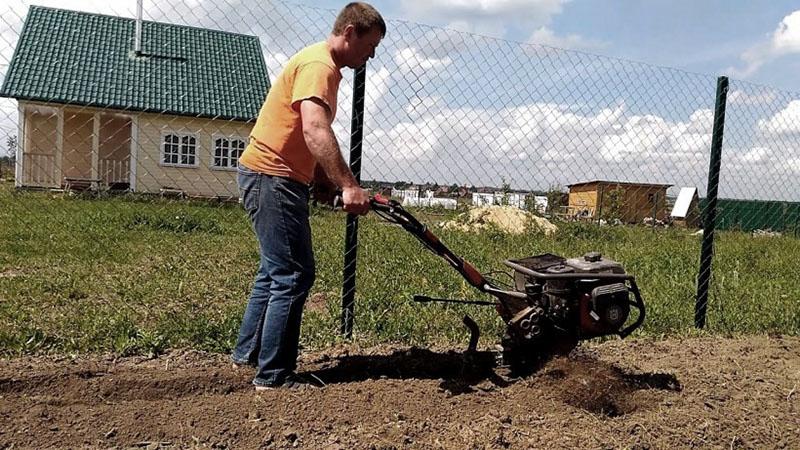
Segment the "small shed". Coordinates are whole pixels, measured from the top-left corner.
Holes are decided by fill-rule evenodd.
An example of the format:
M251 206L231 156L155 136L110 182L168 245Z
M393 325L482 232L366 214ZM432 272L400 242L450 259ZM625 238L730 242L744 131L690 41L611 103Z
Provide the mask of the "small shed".
M676 225L691 228L698 228L700 220L698 191L696 187L682 187L676 200L670 215L671 219Z
M567 213L570 217L590 219L620 220L626 223L640 223L647 217L654 217L659 220L665 220L667 215L666 193L671 184L644 183L598 180L569 184L569 196Z

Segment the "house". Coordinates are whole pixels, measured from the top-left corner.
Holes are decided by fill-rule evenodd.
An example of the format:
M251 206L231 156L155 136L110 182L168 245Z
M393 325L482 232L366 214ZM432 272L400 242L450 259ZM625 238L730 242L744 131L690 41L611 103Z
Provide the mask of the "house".
M665 220L667 215L666 206L666 191L672 185L666 184L636 183L616 181L595 180L568 185L569 195L566 215L575 218L598 219L617 219L627 223L641 223L645 217L654 217L659 220Z
M423 197L407 197L403 198L402 203L403 206L425 207L439 207L450 210L454 210L457 209L457 200L448 198L444 198L429 196Z
M457 188L454 194L457 198L464 198L470 195L470 190L466 186L462 186Z
M78 185L127 189L137 192L154 193L173 191L195 196L228 197L237 196L236 171L238 157L245 147L253 124L270 84L259 40L254 36L148 21L138 22L133 19L59 9L31 6L0 92L0 96L18 100L19 140L15 183L19 187L65 188Z
M495 205L506 205L524 209L526 201L527 195L520 193L502 193L498 192L492 193L485 193L477 192L472 194L472 203L475 207Z
M699 203L698 191L696 187L682 187L673 207L670 217L675 225L691 228L698 228L700 220Z
M407 198L411 198L415 199L420 197L419 189L392 189L391 194L392 197L400 200L401 201Z

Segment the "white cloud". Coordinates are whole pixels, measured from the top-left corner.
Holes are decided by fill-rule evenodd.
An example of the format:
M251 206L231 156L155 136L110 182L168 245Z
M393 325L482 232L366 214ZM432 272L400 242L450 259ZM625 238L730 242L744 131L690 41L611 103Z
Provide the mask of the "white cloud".
M428 0L424 1L414 0L401 0L401 9L410 17L418 19L426 18L443 19L454 21L481 22L502 21L535 24L546 24L553 16L562 12L563 6L569 0Z
M443 107L443 102L440 96L434 96L432 97L416 97L411 99L404 109L405 113L411 118L414 119L430 113L430 111L441 110Z
M452 60L448 57L441 58L427 57L418 52L416 48L406 48L396 52L394 60L400 70L404 73L422 74L424 72L432 70L440 70L452 64Z
M564 5L570 0L429 0L425 1L411 0L402 0L401 6L406 15L415 20L428 21L432 20L445 23L447 28L460 31L495 37L507 37L510 26L534 30L527 42L559 48L586 50L602 48L607 44L587 39L577 34L557 35L549 26L553 17L563 12Z
M749 163L754 163L758 162L765 161L770 152L769 148L763 147L756 147L743 154L740 158L741 161Z
M785 55L800 53L800 10L797 10L784 17L773 32L768 41L757 44L747 50L741 55L741 59L744 64L742 68L729 68L726 70L734 76L747 77L758 71L763 65L775 59Z
M795 133L800 133L800 100L795 100L790 102L785 108L777 113L769 119L763 119L758 122L758 128L764 133L772 135L777 135Z
M749 105L762 105L771 103L776 100L777 94L773 89L765 88L757 92L747 92L743 90L734 90L729 93L727 99L728 104Z
M451 109L432 99L419 99L417 103L434 105L428 114L419 114L416 118L367 135L365 145L365 171L370 177L379 178L427 180L443 183L495 184L502 178L509 179L513 186L523 188L546 188L552 184L565 184L593 178L616 179L624 181L665 182L702 186L706 173L708 146L710 142L712 111L696 110L684 121L672 122L655 115L635 115L627 113L624 105L599 110L592 114L575 113L566 105L539 103L500 109L468 107Z
M778 53L795 53L800 52L800 10L797 10L784 18L773 34L772 43Z
M538 29L529 37L528 42L551 47L576 50L596 50L607 46L607 44L599 41L588 40L577 34L570 34L563 36L558 36L549 27L543 26Z
M271 84L274 84L276 78L285 65L289 61L289 56L283 53L278 52L276 53L267 53L265 56L265 61L267 69Z

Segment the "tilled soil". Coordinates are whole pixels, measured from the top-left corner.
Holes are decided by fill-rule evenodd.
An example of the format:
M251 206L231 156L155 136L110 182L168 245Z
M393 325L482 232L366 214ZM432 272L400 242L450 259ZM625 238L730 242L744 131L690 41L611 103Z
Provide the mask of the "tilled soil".
M225 356L176 351L156 358L24 358L0 361L0 449L37 448L284 448L343 449L666 448L800 448L800 337L760 336L734 339L710 338L617 341L582 346L569 357L554 359L529 376L517 379L495 366L494 355L486 350L468 358L454 350L387 347L369 348L345 347L303 354L299 370L316 375L326 386L314 389L255 392L250 384L253 373L250 368L233 368Z

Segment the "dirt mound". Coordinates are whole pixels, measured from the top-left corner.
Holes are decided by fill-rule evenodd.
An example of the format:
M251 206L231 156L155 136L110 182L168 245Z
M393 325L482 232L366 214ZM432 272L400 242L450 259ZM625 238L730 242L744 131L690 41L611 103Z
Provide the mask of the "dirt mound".
M649 341L626 340L579 347L570 357L551 360L528 378L512 378L495 364L495 355L485 350L469 356L447 349L341 347L303 355L298 368L325 381L324 388L298 391L273 390L256 394L250 384L252 369L232 367L226 356L177 351L157 358L25 358L0 361L0 449L93 448L307 448L311 449L612 448L800 448L800 338L756 337L744 339L704 339Z
M606 362L582 355L575 355L570 358L558 358L547 365L541 375L563 402L601 416L616 417L632 413L638 410L646 410L658 403L650 395L635 395L640 391L657 389L679 392L682 388L677 378L671 374L648 373L642 374L630 373Z
M513 234L520 234L531 229L540 231L548 235L552 235L557 231L557 227L544 218L532 214L515 207L507 206L487 206L474 208L450 221L440 224L445 229L455 229L463 231L472 232L486 229L490 227L495 227L505 232Z

